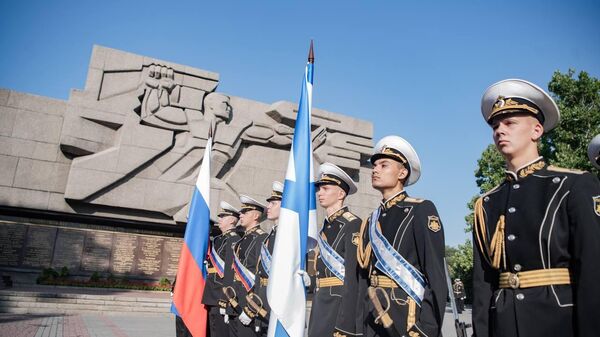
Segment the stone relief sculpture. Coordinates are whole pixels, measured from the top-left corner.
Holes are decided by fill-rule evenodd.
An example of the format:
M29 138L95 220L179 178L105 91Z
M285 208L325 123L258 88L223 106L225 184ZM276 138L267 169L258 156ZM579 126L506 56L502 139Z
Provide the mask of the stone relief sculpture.
M296 105L289 102L277 102L270 105L216 92L219 79L217 74L102 47L95 47L90 66L85 90L72 92L65 116L61 137L61 151L72 160L64 197L71 202L138 210L151 217L164 217L176 222L186 222L187 205L207 141L209 128L214 129L214 148L212 164L214 202L221 200L235 201L238 193L267 193L271 181L283 179L295 121ZM317 162L330 161L347 169L359 179L361 166L372 147L372 127L370 123L320 110L313 109L313 145Z

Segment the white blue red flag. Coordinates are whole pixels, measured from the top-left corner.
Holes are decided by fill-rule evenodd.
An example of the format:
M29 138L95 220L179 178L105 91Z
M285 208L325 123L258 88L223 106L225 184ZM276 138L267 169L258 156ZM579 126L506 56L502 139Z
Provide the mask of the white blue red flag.
M182 318L186 326L194 337L201 337L206 336L207 320L207 309L202 303L202 298L207 272L204 262L208 252L210 224L210 156L212 145L212 137L209 136L189 209L189 215L180 257L171 311Z
M287 168L278 227L272 256L267 293L267 297L271 310L268 333L268 337L303 337L305 328L306 302L305 286L301 272L305 270L307 247L312 248L316 243L317 234L316 211L311 128L311 115L314 55L311 41L308 63L306 67L302 84L302 88L292 145Z

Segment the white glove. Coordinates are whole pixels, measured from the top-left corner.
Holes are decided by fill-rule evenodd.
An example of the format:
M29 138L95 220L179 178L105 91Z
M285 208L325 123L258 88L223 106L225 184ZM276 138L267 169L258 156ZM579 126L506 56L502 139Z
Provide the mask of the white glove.
M224 308L219 308L219 313L224 316L226 315L226 309Z
M245 312L242 312L239 316L238 318L241 323L246 326L248 326L251 322L252 321L250 317L247 316Z
M229 323L229 315L225 314L224 317L224 323L227 324Z
M310 287L311 283L311 281L310 277L306 271L301 269L300 268L297 273L302 276L304 283L305 287Z

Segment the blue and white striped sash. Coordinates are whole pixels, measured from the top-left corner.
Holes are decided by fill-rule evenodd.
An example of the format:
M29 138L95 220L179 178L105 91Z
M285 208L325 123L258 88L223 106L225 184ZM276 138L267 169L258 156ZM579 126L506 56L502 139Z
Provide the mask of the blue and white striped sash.
M377 259L376 267L397 283L420 307L425 291L426 281L417 269L413 266L400 255L388 241L378 228L377 224L380 212L380 207L371 214L369 229L369 233L372 249Z
M269 273L270 275L271 259L271 255L269 251L265 240L261 246L261 263L268 277Z
M320 258L328 269L338 278L343 281L345 274L344 260L328 243L320 234L317 238L320 251Z

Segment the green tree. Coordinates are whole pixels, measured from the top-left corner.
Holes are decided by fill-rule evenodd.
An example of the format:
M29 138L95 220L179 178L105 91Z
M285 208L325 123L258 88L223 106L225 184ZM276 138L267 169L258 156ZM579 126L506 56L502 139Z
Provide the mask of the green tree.
M541 148L541 153L552 165L594 172L600 177L600 172L594 169L587 157L587 148L589 143L594 136L600 133L600 81L583 71L578 74L577 78L572 77L576 72L571 68L565 75L556 70L548 87L561 111L561 121L559 126L542 137Z
M477 170L475 171L476 183L479 188L479 193L481 194L486 192L501 183L504 178L504 160L501 154L496 148L494 144L490 144L483 152L477 163ZM466 225L465 231L468 232L472 231L472 227L474 219L473 214L474 204L479 195L475 195L467 205L471 212L465 217Z
M468 240L463 244L457 246L459 247L446 247L446 259L451 279L460 278L465 286L465 291L467 295L466 303L471 303L472 297L472 280L473 250L472 244L470 240Z

